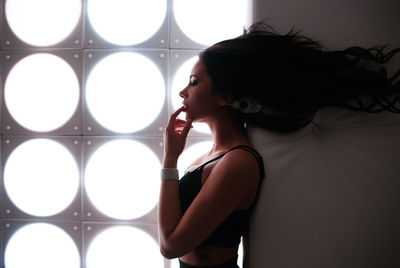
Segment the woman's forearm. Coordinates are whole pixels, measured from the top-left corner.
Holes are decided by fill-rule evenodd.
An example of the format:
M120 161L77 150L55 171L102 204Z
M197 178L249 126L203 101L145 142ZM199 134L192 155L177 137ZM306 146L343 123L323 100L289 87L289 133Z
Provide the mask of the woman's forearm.
M162 180L161 185L158 212L159 216L159 232L160 250L163 256L167 258L172 258L173 253L171 251L172 246L170 240L170 236L175 229L181 217L181 208L180 204L179 193L178 180ZM169 157L165 154L162 165L164 169L175 169L177 166L177 157Z
M178 157L171 157L165 156L163 159L162 167L165 168L177 168L177 165Z
M171 258L176 257L173 252L173 246L170 240L170 236L173 232L178 224L181 217L181 211L179 195L178 181L167 180L161 182L161 186L158 211L159 231L160 250L163 255L167 258Z

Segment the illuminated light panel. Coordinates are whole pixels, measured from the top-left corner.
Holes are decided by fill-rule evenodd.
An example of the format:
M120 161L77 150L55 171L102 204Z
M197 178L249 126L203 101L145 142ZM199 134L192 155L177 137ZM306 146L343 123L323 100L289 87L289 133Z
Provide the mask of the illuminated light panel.
M88 0L88 17L90 23L98 35L105 40L116 45L126 46L129 45L134 45L145 41L155 34L162 24L165 18L167 10L167 1L165 0L128 1L124 0Z
M76 27L81 16L82 4L81 0L7 0L5 3L5 13L6 19L11 29L15 35L23 41L34 46L50 46L60 42L69 36Z
M6 246L4 255L5 263L5 267L10 268L19 268L23 267L38 268L80 268L80 257L78 249L71 237L62 229L52 224L44 223L33 223L24 226L17 230L11 237Z
M179 259L177 258L175 258L171 260L171 268L180 268L180 266Z
M192 40L200 44L208 46L220 41L236 37L242 34L244 28L249 21L250 7L250 0L174 0L173 7L174 16L178 25L182 32Z
M99 211L108 216L117 219L124 220L133 219L141 216L150 211L156 204L158 200L159 190L159 172L160 162L156 155L146 146L136 141L125 139L118 139L106 143L99 147L91 156L88 161L85 172L85 188L89 198L92 203Z
M175 258L171 260L170 265L171 268L180 268L180 266L179 259L177 258Z
M32 139L21 144L16 148L12 152L6 161L4 169L4 184L6 192L10 199L19 209L28 214L42 217L54 215L62 211L69 206L77 194L79 187L79 170L76 162L70 151L57 141L46 139Z
M129 226L115 226L104 230L96 236L88 247L86 259L86 268L93 268L126 267L145 267L164 268L164 262L162 257L159 253L159 247L152 237L151 237L143 231L137 228Z
M164 103L165 97L165 83L162 74L156 65L146 57L140 54L132 52L119 52L110 55L104 58L94 66L88 77L86 85L86 100L89 111L98 123L109 130L120 133L131 133L142 129L149 125L159 114Z
M171 87L171 91L172 103L175 110L179 109L182 105L183 98L179 97L179 92L188 86L192 69L198 59L198 55L189 59L182 64L177 71L173 78ZM210 130L207 124L199 122L201 123L193 123L193 130L203 133L211 134ZM181 113L178 117L185 120L185 114Z
M178 161L178 167L180 175L180 177L182 177L185 171L186 171L190 164L192 164L197 158L210 151L213 145L213 141L204 141L192 145L185 149Z
M42 53L37 53L26 57L17 62L10 71L6 79L4 92L5 102L7 108L11 115L20 125L29 130L39 132L45 132L52 131L64 125L72 116L76 110L80 99L80 88L77 76L69 64L64 60L59 57L52 54Z

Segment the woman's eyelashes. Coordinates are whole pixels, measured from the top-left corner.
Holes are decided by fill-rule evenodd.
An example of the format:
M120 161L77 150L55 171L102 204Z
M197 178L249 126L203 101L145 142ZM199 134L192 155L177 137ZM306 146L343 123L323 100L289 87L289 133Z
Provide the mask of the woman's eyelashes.
M194 86L198 84L198 79L193 76L191 76L190 79L189 84L192 86Z

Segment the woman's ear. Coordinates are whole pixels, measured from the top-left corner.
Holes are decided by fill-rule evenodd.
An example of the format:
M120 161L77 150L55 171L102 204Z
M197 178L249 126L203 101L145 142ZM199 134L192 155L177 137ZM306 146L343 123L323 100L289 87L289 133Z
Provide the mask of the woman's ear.
M230 106L232 104L233 98L233 94L224 94L220 95L220 97L219 102L221 106Z

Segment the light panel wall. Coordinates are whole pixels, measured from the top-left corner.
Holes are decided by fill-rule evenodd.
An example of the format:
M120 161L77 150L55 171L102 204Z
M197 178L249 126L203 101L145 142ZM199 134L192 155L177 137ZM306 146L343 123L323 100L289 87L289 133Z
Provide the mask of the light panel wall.
M9 218L31 220L35 219L74 220L80 220L81 216L81 172L82 166L81 162L82 138L79 136L48 136L2 135L2 156L1 160L2 172L2 186L4 187L2 197L3 207L1 214L3 219ZM51 166L47 167L49 162L53 162ZM66 174L72 177L65 177Z
M7 246L5 249L6 261L5 267L24 267L35 266L50 267L55 264L59 267L80 267L81 259L80 253L82 249L81 239L82 235L81 224L74 222L66 222L68 221L58 222L54 221L50 222L41 221L39 222L35 221L27 222L19 220L15 220L9 219L3 223L3 237L7 242Z
M193 0L152 0L146 1L94 0L0 0L0 131L1 137L0 150L0 267L118 267L122 266L145 267L144 261L153 262L149 267L179 267L177 260L168 261L158 251L157 205L159 190L159 173L163 152L163 130L171 113L181 106L180 92L188 83L191 69L200 51L215 42L240 35L245 25L252 21L252 0L221 0L215 1ZM187 147L179 163L181 174L199 153L204 153L210 148L211 140L209 131L206 126L195 125L188 138ZM208 23L197 18L208 16Z
M82 0L60 1L51 1L45 0L31 1L21 0L13 1L3 0L1 6L2 36L1 46L3 50L25 50L30 49L35 50L49 48L70 48L82 49L82 39L83 33L82 28L84 17L84 9Z
M127 48L169 48L169 32L170 10L170 2L166 0L130 1L116 0L112 2L105 0L95 1L97 0L86 0L84 3L86 11L86 23L84 26L84 46L88 48L114 48L117 46Z
M1 108L2 118L2 133L7 134L34 134L38 133L43 134L47 133L65 135L80 135L82 132L82 118L81 114L82 104L81 88L82 80L82 50L70 49L71 50L61 49L43 50L37 51L25 49L25 50L1 51L0 55L2 59L1 77L3 78L2 89L2 104ZM59 105L65 104L61 94L68 94L68 88L62 87L64 82L71 82L70 79L77 79L71 83L77 83L76 87L69 89L73 92L73 96L77 99L75 103L69 101L70 105L65 105L68 110L64 113ZM54 73L61 79L45 79L55 67L60 71ZM49 61L49 57L55 65L57 66L46 65ZM13 89L18 89L20 97L14 94ZM40 56L45 56L46 62L40 62ZM62 73L69 68L73 73ZM10 75L14 74L13 81L9 81ZM53 86L55 91L47 96L48 91L53 91ZM51 122L48 124L38 124L41 122ZM8 96L10 103L5 102ZM11 82L18 82L15 86ZM63 88L61 92L59 86ZM47 89L43 90L44 85ZM6 91L10 88L10 92ZM30 120L29 116L33 116Z
M130 134L152 136L160 136L168 115L167 105L168 71L168 49L128 49L118 50L113 49L90 50L84 50L84 68L83 97L85 104L83 112L83 135L97 135ZM140 71L135 77L134 71ZM129 91L129 86L135 89ZM110 67L109 63L116 64Z

